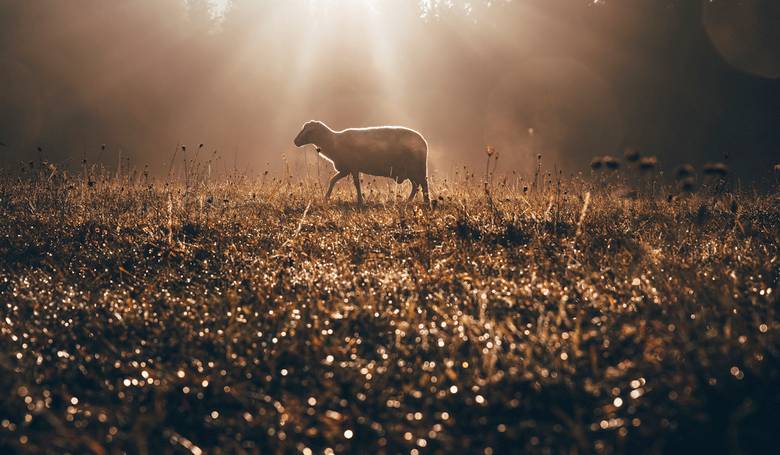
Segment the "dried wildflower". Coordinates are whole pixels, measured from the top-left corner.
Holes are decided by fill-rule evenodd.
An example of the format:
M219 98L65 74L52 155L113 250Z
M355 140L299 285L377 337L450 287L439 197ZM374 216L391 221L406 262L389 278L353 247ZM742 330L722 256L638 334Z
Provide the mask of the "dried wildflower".
M675 174L676 178L680 179L684 179L692 176L695 174L695 170L693 166L689 164L683 164L677 168Z
M490 157L495 153L495 151L494 147L490 146L486 146L485 151L485 152L489 158Z
M638 161L640 158L640 154L635 148L631 147L627 147L624 151L624 158L625 158L627 162L631 162L632 163Z
M616 159L609 155L607 155L602 158L602 161L605 167L610 170L616 170L620 168L620 162Z
M646 157L642 157L639 162L639 169L644 172L652 170L656 168L657 164L657 158L654 156L650 156Z

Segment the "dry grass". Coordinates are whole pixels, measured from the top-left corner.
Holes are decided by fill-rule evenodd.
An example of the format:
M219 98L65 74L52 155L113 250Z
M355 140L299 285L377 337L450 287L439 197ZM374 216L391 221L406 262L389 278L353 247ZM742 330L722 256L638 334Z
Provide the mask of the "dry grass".
M289 452L422 453L589 452L754 451L776 441L780 387L778 298L780 202L771 196L730 195L617 199L607 190L574 180L546 185L542 195L496 178L490 188L474 181L434 182L435 210L399 203L394 189L381 183L366 187L367 208L357 211L347 184L328 206L313 181L231 178L218 183L150 184L119 177L70 178L48 171L37 178L5 178L0 189L0 384L7 393L0 398L0 451L39 453L266 453Z

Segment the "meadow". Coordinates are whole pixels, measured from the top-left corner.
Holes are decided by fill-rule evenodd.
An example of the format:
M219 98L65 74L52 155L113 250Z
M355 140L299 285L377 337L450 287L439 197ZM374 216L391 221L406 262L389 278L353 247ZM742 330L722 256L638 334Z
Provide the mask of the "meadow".
M90 169L74 176L34 163L23 173L6 174L0 184L0 387L0 453L305 453L589 453L760 452L777 445L780 416L780 326L777 295L780 290L780 199L776 196L703 184L694 192L643 179L631 186L632 177L578 176L536 175L536 183L512 175L492 178L488 186L466 169L432 181L433 209L402 201L408 190L380 180L365 180L366 207L355 207L353 187L343 182L328 204L322 198L322 184L314 178L228 175L211 181L192 169L186 177L167 180Z

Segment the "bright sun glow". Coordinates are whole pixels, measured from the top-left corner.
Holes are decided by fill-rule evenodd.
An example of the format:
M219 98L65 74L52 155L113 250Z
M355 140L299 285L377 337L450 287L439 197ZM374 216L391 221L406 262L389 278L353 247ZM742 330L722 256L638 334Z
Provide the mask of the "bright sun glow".
M213 0L212 3L212 9L215 15L219 16L223 15L227 8L228 4L230 0Z
M306 0L307 8L310 13L326 13L334 9L347 10L358 8L367 8L371 11L377 11L378 4L378 0ZM231 0L212 0L211 3L213 12L217 16L221 16L227 11Z
M276 93L277 111L271 122L281 129L300 122L300 112L306 112L316 116L316 108L328 109L333 112L348 112L355 107L348 103L368 104L364 100L349 96L328 95L329 104L310 105L312 99L321 99L324 90L335 93L339 90L353 90L355 87L343 87L337 82L354 74L345 74L327 84L322 76L333 75L342 67L358 72L366 85L363 89L365 93L371 93L378 101L367 105L382 109L389 121L402 121L408 110L404 95L398 46L404 28L399 18L399 13L392 3L376 0L299 0L286 3L267 15L261 16L254 33L247 36L240 47L234 50L234 57L237 62L258 60L258 55L268 51L268 36L293 21L297 22L296 31L286 42L286 51L280 58L287 61L284 88ZM216 0L211 4L229 15L230 0Z

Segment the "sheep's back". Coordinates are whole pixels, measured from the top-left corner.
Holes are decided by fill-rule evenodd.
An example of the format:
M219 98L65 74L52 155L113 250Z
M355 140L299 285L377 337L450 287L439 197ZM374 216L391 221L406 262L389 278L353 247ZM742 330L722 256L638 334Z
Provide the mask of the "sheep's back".
M336 163L343 167L374 175L407 178L417 178L425 176L427 159L427 144L420 134L410 129L399 127L376 127L378 128L352 129L341 132L338 146L343 157L343 163Z

